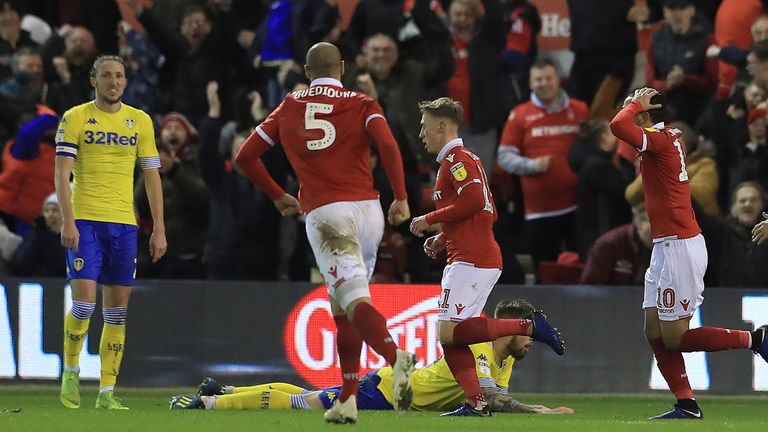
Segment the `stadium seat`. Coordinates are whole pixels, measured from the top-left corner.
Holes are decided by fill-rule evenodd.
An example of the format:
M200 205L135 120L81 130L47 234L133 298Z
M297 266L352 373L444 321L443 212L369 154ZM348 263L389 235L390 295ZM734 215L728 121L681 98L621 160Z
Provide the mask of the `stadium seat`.
M579 262L578 253L569 251L560 253L556 262L550 261L541 261L539 264L539 284L577 284L584 267L583 263Z

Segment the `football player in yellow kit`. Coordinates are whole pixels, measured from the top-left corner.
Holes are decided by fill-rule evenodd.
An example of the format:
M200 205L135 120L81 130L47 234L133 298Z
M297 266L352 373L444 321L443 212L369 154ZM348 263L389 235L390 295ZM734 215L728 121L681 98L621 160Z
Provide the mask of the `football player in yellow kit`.
M171 400L171 409L328 409L340 393L340 386L316 390L308 390L288 383L271 383L245 387L221 386L214 379L206 378L202 383L197 394L176 395ZM476 368L483 392L492 412L559 414L572 414L574 409L566 407L549 408L541 405L528 405L508 397L508 385L514 362L523 359L534 343L530 336L506 336L487 343L479 343L470 347L475 358ZM444 357L426 367L415 370L411 379L413 394L411 409L421 411L444 411L453 409L465 403L464 392L454 378ZM391 393L393 374L391 367L385 367L369 373L359 381L357 406L361 410L393 410ZM495 318L523 318L531 315L535 308L525 300L503 300L497 304L494 314Z

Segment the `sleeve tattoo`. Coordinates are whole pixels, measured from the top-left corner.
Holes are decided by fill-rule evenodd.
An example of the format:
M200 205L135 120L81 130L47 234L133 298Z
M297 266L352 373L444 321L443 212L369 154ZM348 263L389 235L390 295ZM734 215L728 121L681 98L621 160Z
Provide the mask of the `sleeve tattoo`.
M492 412L525 413L538 413L541 411L541 407L536 405L528 405L512 399L507 395L500 393L494 388L484 387L483 390L484 396Z

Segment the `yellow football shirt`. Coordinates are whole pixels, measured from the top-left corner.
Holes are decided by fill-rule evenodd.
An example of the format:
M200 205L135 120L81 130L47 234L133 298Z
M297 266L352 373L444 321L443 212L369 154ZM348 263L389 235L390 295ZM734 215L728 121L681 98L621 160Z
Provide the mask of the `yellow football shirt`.
M133 201L134 173L137 159L143 169L160 168L160 161L155 142L154 128L150 117L142 111L123 103L117 113L108 113L101 110L92 101L69 109L62 118L56 134L56 155L62 157L70 157L75 159L73 167L74 185L72 204L75 219L136 225Z
M456 408L465 402L465 396L463 390L456 381L443 357L425 368L414 370L411 381L413 393L412 409L423 411L446 411ZM476 344L470 346L475 358L476 370L482 387L496 387L501 393L507 393L514 360L511 356L498 362L495 357L491 342ZM378 388L390 404L392 403L393 372L390 366L379 370L378 374L381 378Z

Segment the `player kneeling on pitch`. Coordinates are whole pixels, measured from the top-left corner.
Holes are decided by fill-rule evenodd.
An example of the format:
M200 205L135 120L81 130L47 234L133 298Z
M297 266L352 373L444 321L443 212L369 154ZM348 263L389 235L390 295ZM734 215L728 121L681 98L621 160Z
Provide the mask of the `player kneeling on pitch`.
M199 387L198 393L174 396L171 400L171 409L201 409L232 410L255 409L328 409L340 394L341 386L315 390L308 390L288 383L271 383L245 387L223 386L211 378L206 378ZM573 414L573 409L567 407L549 408L539 405L527 405L507 396L509 383L514 363L524 358L533 345L532 337L524 335L512 335L498 338L491 342L475 344L470 347L474 358L476 371L483 393L491 411L498 412L551 414ZM411 379L413 394L410 409L422 411L443 411L452 410L463 405L465 401L464 391L452 375L444 357L425 368L415 370ZM362 410L393 410L392 384L393 372L390 366L370 372L358 383L357 409ZM498 318L523 318L531 316L535 310L533 306L524 300L502 300L496 306L494 316Z

